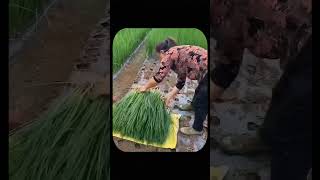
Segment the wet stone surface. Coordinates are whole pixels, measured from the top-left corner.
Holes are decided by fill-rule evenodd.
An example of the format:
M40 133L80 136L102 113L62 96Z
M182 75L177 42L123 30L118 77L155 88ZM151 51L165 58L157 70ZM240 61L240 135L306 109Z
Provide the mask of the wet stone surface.
M227 90L223 96L223 98L236 97L236 100L220 103L212 103L210 112L211 112L211 122L210 141L211 145L210 158L211 166L219 166L224 165L230 168L225 180L234 180L251 179L270 180L270 159L269 155L263 154L255 156L248 156L228 155L221 151L218 143L220 139L226 135L237 134L249 134L254 135L259 127L262 123L270 102L272 93L272 89L280 77L281 73L278 60L270 60L257 58L248 52L245 52L242 65L238 76L231 86ZM211 52L211 56L215 53Z

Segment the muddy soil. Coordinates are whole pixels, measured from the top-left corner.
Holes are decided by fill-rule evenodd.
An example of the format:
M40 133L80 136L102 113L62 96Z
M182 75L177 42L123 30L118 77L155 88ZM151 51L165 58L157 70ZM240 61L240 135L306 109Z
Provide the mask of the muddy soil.
M230 156L223 153L215 142L225 135L236 134L255 134L257 129L262 123L270 102L272 93L272 89L277 81L279 80L282 72L281 72L278 60L259 59L251 54L250 52L246 51L243 58L243 62L238 76L224 95L225 98L238 97L233 101L221 103L213 103L211 106L211 119L218 123L211 122L210 126L211 130L210 132L211 150L210 154L211 160L211 166L227 165L230 169L225 179L226 180L237 180L246 179L242 174L255 173L259 176L261 180L270 180L270 158L268 155L264 154L248 157L244 156ZM211 51L212 57L215 51Z
M145 54L141 55L145 52L145 47L143 44L140 48L130 61L130 65L129 63L118 76L118 77L113 80L113 95L116 95L118 97L122 97L132 89L140 86L145 84L158 70L160 66L160 63L157 58L153 57L145 58ZM208 133L207 128L204 128L204 133L200 136L188 136L184 135L180 132L178 132L178 140L177 145L175 149L170 149L158 148L139 144L129 141L117 138L113 138L116 145L120 150L128 152L194 152L199 150L203 147L206 142ZM185 87L182 89L170 106L172 111L172 112L184 115L189 116L188 120L182 121L179 122L179 127L190 126L193 124L194 118L194 112L184 112L179 110L177 106L184 104L190 103L192 99L195 89L197 86L197 81L187 80ZM168 93L175 85L177 76L174 72L170 72L163 82L158 85L159 90L164 94Z
M89 33L94 29L96 24L105 14L105 10L107 5L105 0L94 0L90 1L82 0L60 0L49 10L47 20L43 22L35 33L25 42L20 52L10 59L9 72L9 128L12 129L31 120L39 115L42 111L46 109L49 103L60 94L63 85L55 82L64 82L69 81L69 78L74 68L74 63L81 58L79 54L87 42Z
M141 43L140 47L136 50L136 51L127 61L124 66L120 70L116 76L114 76L113 87L113 96L117 97L118 98L123 97L131 88L132 84L137 82L137 75L140 69L146 58L146 54L147 52L144 43Z

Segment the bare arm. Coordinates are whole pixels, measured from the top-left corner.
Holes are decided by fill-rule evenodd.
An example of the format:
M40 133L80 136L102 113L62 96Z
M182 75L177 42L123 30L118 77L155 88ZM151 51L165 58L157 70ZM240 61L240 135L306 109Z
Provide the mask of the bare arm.
M155 78L153 78L149 79L149 80L145 85L140 88L140 92L144 92L151 88L155 87L158 83L153 79Z
M240 46L236 47L232 45L228 44L224 44L224 46L216 47L216 51L212 52L212 58L215 64L215 68L210 72L211 86L212 84L211 89L213 89L213 94L212 94L214 98L219 98L222 94L225 89L227 89L237 76L242 62L243 50L245 49Z
M177 95L180 90L181 89L179 89L175 86L166 96L166 105L169 105L170 101Z
M216 85L214 83L210 77L210 101L213 102L217 101L222 95L225 89L223 89L223 88Z
M149 80L145 85L140 88L140 92L142 92L146 91L151 88L154 87L163 80L170 71L171 66L173 62L170 58L170 56L166 56L162 61L161 66L159 69L159 71L150 79Z

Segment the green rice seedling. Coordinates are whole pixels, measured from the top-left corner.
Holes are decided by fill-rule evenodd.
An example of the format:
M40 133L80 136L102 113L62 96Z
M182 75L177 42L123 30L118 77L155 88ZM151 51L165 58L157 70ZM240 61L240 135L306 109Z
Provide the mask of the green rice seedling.
M9 0L9 35L13 37L16 33L24 31L29 26L35 21L36 17L36 16L40 16L45 6L49 1L47 0Z
M113 64L113 73L117 72L122 66L125 62L128 57L132 54L150 30L149 28L126 28L121 30L116 34L116 35L113 40L112 51L113 55L112 53L113 60L112 58Z
M63 97L36 121L28 126L17 131L9 137L9 179L14 180L49 180L66 179L75 180L100 179L109 179L110 168L109 170L110 126L110 105L107 97L99 97L92 99L87 95L88 89L77 88L69 94Z
M153 54L155 52L155 48L157 44L165 40L166 38L170 37L174 39L177 43L179 45L194 45L199 46L206 49L208 47L206 38L204 34L199 30L195 28L155 28L150 31L146 40L147 47L147 51L149 56Z
M163 144L167 138L169 132L170 120L170 115L167 110L164 103L161 98L161 94L156 91L152 91L143 93L136 92L132 92L128 94L120 101L113 106L113 131L125 136L131 137L144 142L151 143Z

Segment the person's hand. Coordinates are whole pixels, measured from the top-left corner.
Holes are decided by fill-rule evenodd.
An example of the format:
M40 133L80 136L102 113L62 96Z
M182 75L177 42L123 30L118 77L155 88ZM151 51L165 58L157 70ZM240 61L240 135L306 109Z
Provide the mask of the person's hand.
M172 97L169 93L166 97L165 95L165 103L168 108L171 102L172 98Z
M114 103L115 102L116 102L118 98L115 96L114 95L112 99Z
M145 86L141 86L138 90L140 92L146 92L146 90L147 90Z
M215 85L211 80L210 83L210 101L216 103L233 102L239 100L237 99L239 98L235 97L222 98L223 92L224 94L225 89L217 85Z
M224 89L221 87L217 85L215 85L211 80L210 83L210 101L213 102L220 102L221 100L221 98L225 90L226 89Z

